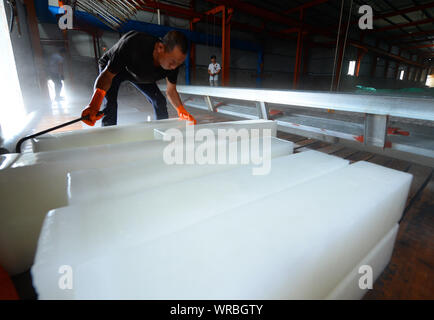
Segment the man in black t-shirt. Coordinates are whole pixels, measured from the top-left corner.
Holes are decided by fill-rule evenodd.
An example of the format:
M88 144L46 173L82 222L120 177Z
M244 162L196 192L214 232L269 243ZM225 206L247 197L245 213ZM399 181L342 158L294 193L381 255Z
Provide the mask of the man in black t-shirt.
M161 92L156 84L156 80L166 79L167 87L166 91L167 97L177 111L179 118L196 123L195 119L185 110L176 88L176 84L179 68L186 58L188 44L185 35L180 32L172 30L161 39L142 33L131 31L122 36L120 40L109 50L103 55L99 61L100 74L96 80L94 93L88 107L81 114L88 119L82 121L91 126L98 120L102 118L102 126L117 125L117 97L120 85L124 81L129 81L146 96L154 108L156 119L168 119L166 99ZM103 100L105 100L104 115L98 114Z

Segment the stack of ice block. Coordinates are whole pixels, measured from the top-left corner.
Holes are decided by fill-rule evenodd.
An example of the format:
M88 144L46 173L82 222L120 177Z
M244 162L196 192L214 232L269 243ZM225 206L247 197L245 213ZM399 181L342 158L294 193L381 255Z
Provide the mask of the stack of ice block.
M292 299L360 298L365 292L355 285L359 280L355 272L361 264L368 263L373 266L376 277L383 270L390 258L397 229L411 182L411 175L364 162L348 165L347 161L313 151L272 159L272 169L269 175L253 176L248 168L237 168L158 187L148 188L118 199L107 199L103 202L77 201L75 205L50 211L45 220L32 273L35 287L41 299ZM73 288L64 290L59 288L59 267L68 265L73 272Z
M51 134L47 134L31 139L34 152L40 152L58 150L107 144L113 144L149 140L154 140L154 129L180 128L185 127L187 121L181 121L177 119L169 119L165 120L151 121L136 124L91 128L85 130L73 131L69 131Z
M33 283L40 299L359 299L367 292L359 287L359 266L371 265L375 281L390 259L398 227L411 182L412 175L365 162L349 165L348 161L315 151L292 154L293 144L275 138L276 128L274 121L255 120L194 126L194 130L205 129L216 135L220 129L236 129L231 132L232 142L217 138L213 151L224 149L226 161L233 146L237 161L232 164L169 164L163 156L173 142L167 141L170 129L177 128L187 135L191 127L178 127L178 122L159 129L152 124L142 128L131 126L116 133L104 128L90 130L90 141L83 143L83 136L75 137L73 133L50 137L41 144L53 151L2 157L0 161L0 191L4 197L3 212L0 222L0 262L12 275L24 271L32 264ZM250 152L256 139L239 137L238 129L268 129L272 136L268 141L261 133L258 142L261 163L242 165L241 159ZM204 146L191 143L186 139L174 145L197 154ZM72 288L61 287L65 270L72 272ZM270 170L256 176L253 171L268 161Z
M95 189L89 188L89 196L100 191L97 181L102 181L104 189L104 179L112 180L124 183L128 181L128 177L142 177L126 185L131 189L125 189L127 193L132 192L143 187L172 182L181 180L190 176L198 176L218 171L228 170L240 164L221 166L204 166L195 171L190 165L175 171L172 166L166 166L162 156L167 146L172 142L157 140L146 140L149 136L143 141L121 143L119 139L113 144L99 144L102 140L97 138L95 145L85 139L81 132L73 133L66 135L52 136L55 141L62 141L63 137L67 137L66 142L76 134L81 137L78 141L86 141L91 146L82 146L78 149L76 143L72 149L60 149L56 151L33 153L3 157L0 173L0 191L2 195L2 214L0 218L0 263L12 275L26 271L32 264L43 219L49 210L68 205L68 175L88 171L89 175L88 185L94 185ZM292 153L293 144L271 137L271 144L270 149L264 149L264 156L274 158ZM271 121L257 121L256 123L248 122L246 126L265 128L275 132L275 123ZM88 137L100 137L98 131L107 132L106 128L97 128ZM244 122L232 122L228 124L234 128L245 128ZM167 171L165 178L160 180L154 173L160 170ZM241 140L226 144L227 149L234 145L240 150ZM99 172L104 175L112 174L114 179L91 172ZM146 177L153 173L154 182ZM176 128L180 121L171 122ZM114 197L118 196L115 191L111 193ZM118 171L109 169L112 167L118 168ZM140 127L135 127L136 132L140 131ZM111 196L108 189L106 196ZM219 125L211 124L211 128ZM57 145L54 141L50 146ZM108 136L113 137L111 132Z
M166 120L160 120L145 122L137 124L103 127L77 131L69 131L52 134L46 134L32 139L33 148L35 152L40 152L85 147L108 144L114 144L150 140L157 138L166 130L170 128L176 128L184 131L187 125L186 121L175 119L168 119ZM277 126L274 121L264 120L245 120L243 121L231 121L215 124L205 124L193 126L188 126L197 130L203 128L214 130L217 128L225 128L223 129L233 128L237 130L241 128L248 129L252 128L265 129L271 129L271 136L276 136L276 130ZM158 133L155 137L155 131Z

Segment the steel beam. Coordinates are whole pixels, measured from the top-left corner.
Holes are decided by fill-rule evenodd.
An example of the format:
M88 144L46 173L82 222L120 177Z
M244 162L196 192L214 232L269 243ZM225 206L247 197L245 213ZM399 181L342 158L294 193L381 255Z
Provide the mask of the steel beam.
M377 53L382 56L385 56L408 65L411 65L419 67L425 67L423 64L404 58L398 55L395 55L389 52L387 52L377 48L369 46L353 40L350 40L349 43L355 47L359 48L363 48L375 53Z
M427 30L425 31L417 32L409 34L404 34L396 36L392 36L388 38L391 40L395 40L396 39L400 40L403 38L405 38L414 37L427 35L434 34L434 30Z
M313 0L315 1L308 2L294 8L289 9L283 12L285 14L289 14L306 9L312 7L319 5L323 3L329 2L331 0Z
M431 2L426 4L417 6L413 6L409 8L395 11L388 13L376 15L374 16L374 20L382 19L390 17L392 17L409 13L425 9L433 8L434 6L434 2Z
M373 33L387 31L392 30L399 29L407 27L421 25L425 24L432 23L434 22L434 19L432 18L428 18L426 19L420 20L402 24L393 25L385 27L379 28L375 28L371 30L366 31L364 32Z
M428 44L424 45L420 45L416 46L408 47L403 48L403 50L410 50L417 49L426 48L430 48L434 47L434 44Z
M276 22L284 25L288 25L292 27L302 27L309 31L313 31L319 34L322 34L329 37L334 38L333 33L325 31L321 28L314 26L306 24L302 24L299 20L293 19L284 15L263 8L259 8L255 6L245 2L238 0L206 0L209 2L219 5L224 5L249 14L255 16L262 18L268 21Z
M340 111L381 115L386 115L414 119L420 119L430 121L434 121L433 98L394 97L390 96L360 95L356 94L312 92L308 92L289 90L275 90L253 89L222 87L196 86L187 86L179 85L176 90L182 94L197 95L248 101L260 102L308 108L329 109ZM161 90L165 90L166 86L160 85Z

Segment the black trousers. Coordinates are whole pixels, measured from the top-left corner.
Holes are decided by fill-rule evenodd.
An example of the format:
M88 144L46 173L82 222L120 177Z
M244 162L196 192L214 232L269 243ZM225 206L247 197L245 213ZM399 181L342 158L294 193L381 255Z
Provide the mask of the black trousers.
M61 74L53 72L51 72L49 76L53 82L54 84L55 93L55 97L56 99L60 97L60 93L62 88L62 82L63 78Z
M123 81L130 81L147 99L152 105L154 109L154 118L158 120L168 118L167 103L166 99L161 92L156 83L137 83L129 80L129 76L124 72L119 73L113 78L111 87L107 92L104 101L104 116L102 119L102 126L109 126L117 124L117 114L118 102L117 104L118 93L120 86ZM101 65L100 67L100 73L102 70Z

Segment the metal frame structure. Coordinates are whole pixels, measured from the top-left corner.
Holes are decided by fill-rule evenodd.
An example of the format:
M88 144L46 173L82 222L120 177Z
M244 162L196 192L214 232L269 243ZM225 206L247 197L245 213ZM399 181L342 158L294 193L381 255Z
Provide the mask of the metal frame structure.
M218 14L222 13L221 19L216 19L216 24L221 26L222 62L222 75L223 85L229 84L229 66L231 45L230 30L235 29L249 32L264 33L270 36L288 40L296 41L297 45L295 53L293 84L293 89L298 89L301 73L305 73L308 50L312 47L325 45L313 40L313 35L318 35L334 41L339 33L336 25L326 23L336 18L332 11L339 12L338 3L328 0L298 0L293 4L268 0L263 1L255 0L249 2L238 0L206 0L210 9L203 12L196 11L195 1L121 0L113 1L101 0L99 5L87 0L77 0L73 3L83 6L97 18L109 25L129 24L129 18L139 11L156 12L190 21L190 32L194 31L195 25L199 22L209 23ZM357 64L359 68L363 57L369 52L375 56L384 57L387 61L393 60L405 65L421 78L422 70L429 68L425 60L433 56L432 45L423 42L429 41L428 37L434 30L426 30L421 27L434 21L430 11L434 6L434 1L421 4L416 0L409 0L408 6L392 4L390 0L382 0L375 3L374 20L376 27L371 31L362 31L360 35L369 34L377 40L377 45L370 46L363 42L349 38L347 44L339 46L338 60L333 71L335 75L341 74L345 50L345 46L352 46L358 48ZM390 50L392 46L398 46L401 50L417 54L417 61L413 61L380 49L378 40L387 44ZM248 15L264 21L259 26L231 19L233 13ZM402 32L398 39L409 37L411 41L401 44L393 42L393 36L389 37L389 32L398 32ZM188 66L194 69L196 56L194 42L192 40ZM263 59L258 58L257 77L257 85L261 86L261 74L263 70ZM349 22L356 25L359 17L356 9L351 11ZM422 12L426 17L415 19L414 12ZM338 75L332 88L337 90L339 86ZM354 0L354 7L364 4L361 0ZM104 12L99 15L94 12L101 12L101 8L107 8L108 12ZM409 27L415 28L416 32L409 32ZM408 46L413 41L422 43ZM265 25L269 23L273 23L273 28ZM401 18L401 22L394 22L397 18ZM329 44L335 46L336 40ZM346 20L342 27L348 25ZM263 56L263 52L259 52L259 56ZM419 37L426 37L422 41ZM322 17L317 19L311 17Z
M365 95L281 90L272 90L199 86L181 86L176 87L180 94L204 97L206 104L202 106L186 100L185 105L213 112L217 112L248 119L270 119L266 104L276 104L284 108L298 107L296 108L333 110L362 115L364 115L364 125L357 126L362 134L339 130L339 128L333 129L286 121L284 117L276 120L279 128L284 131L330 142L337 142L337 138L354 142L360 146L371 148L401 150L431 159L434 164L434 150L427 150L391 143L387 138L390 133L388 125L390 117L421 120L434 122L434 100L430 98L419 98ZM237 111L214 105L211 98L233 99L240 101L252 102L256 103L256 109L239 106ZM161 90L165 91L165 86L160 86Z

